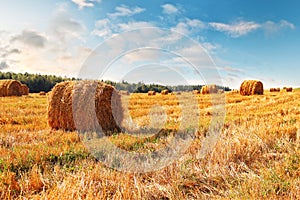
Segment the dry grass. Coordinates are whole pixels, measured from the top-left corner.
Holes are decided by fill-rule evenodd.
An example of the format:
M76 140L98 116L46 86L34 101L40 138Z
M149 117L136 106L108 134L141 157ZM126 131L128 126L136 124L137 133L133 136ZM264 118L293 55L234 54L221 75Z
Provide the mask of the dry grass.
M184 158L161 170L143 174L118 172L103 165L95 160L86 150L76 132L52 131L47 126L46 114L47 98L34 93L28 96L0 98L0 199L300 199L300 193L300 90L292 93L271 93L266 90L264 95L256 96L242 96L238 94L226 94L226 117L222 133L213 151L201 160L196 156L201 144L201 140L207 131L211 117L211 102L210 95L197 95L200 111L200 125L197 137L186 153ZM179 122L182 111L179 105L177 95L154 96L150 97L146 94L131 94L123 99L129 109L128 114L138 123L146 125L150 123L145 115L150 112L154 114L163 112L167 114L165 126L171 129L175 129ZM160 148L167 142L168 136L150 139L139 138L126 134L121 134L108 137L114 144L128 151L147 152ZM163 108L151 110L154 104ZM192 106L186 109L191 112L196 108ZM180 96L185 97L183 92Z

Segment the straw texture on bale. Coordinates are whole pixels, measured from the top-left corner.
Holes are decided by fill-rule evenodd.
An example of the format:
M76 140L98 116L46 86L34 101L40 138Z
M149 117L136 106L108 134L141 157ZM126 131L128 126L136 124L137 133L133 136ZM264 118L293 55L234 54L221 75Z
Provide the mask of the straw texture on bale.
M168 95L169 91L167 90L162 90L161 93L163 95Z
M156 92L154 91L148 91L148 96L152 96L156 95Z
M22 96L23 92L22 91L22 85L19 81L8 79L6 80L0 80L0 97L11 96Z
M115 89L115 88L99 81L66 81L58 84L53 88L49 96L48 105L48 124L53 129L60 129L68 131L72 131L77 130L81 132L103 132L106 136L121 131L120 127L123 116L123 112L121 104L120 94Z
M22 90L22 95L28 95L29 93L29 89L26 84L21 84Z
M201 94L209 94L218 93L218 91L217 86L213 84L214 85L206 85L201 88Z
M270 92L280 92L280 88L270 88Z
M285 91L286 89L286 92L292 92L293 90L293 88L291 87L286 87Z
M255 94L259 95L263 95L264 90L263 89L263 85L261 81L253 80L247 80L243 81L243 82L240 87L240 94L246 96L251 95L255 95Z
M40 91L39 95L44 96L46 95L46 92L44 91Z
M193 93L196 94L200 94L200 90L193 90Z

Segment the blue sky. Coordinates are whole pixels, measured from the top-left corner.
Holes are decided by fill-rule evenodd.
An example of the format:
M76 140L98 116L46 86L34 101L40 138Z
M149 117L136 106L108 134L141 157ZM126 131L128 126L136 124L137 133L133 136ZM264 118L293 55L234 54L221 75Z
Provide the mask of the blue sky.
M193 44L185 40L176 41L182 48L177 52L197 64L209 66L207 59L211 58L223 84L237 89L244 79L258 79L264 82L265 87L300 86L299 74L300 68L299 54L300 50L300 16L299 11L300 1L292 0L283 1L277 0L263 0L241 1L236 0L220 1L207 0L197 1L148 1L132 0L128 1L110 0L45 0L41 1L31 0L22 1L18 0L0 0L0 71L26 72L67 76L78 76L82 70L86 60L96 48L109 41L121 53L132 40L137 42L134 33L143 34L143 41L139 41L141 45L158 45L150 42L153 38L153 33L143 31L135 32L126 38L125 45L120 45L120 41L115 41L118 34L140 28L151 27L163 28L181 34L202 46L208 56L196 50L195 46L188 46L183 44ZM176 56L150 50L131 52L115 61L103 77L114 80L125 79L132 81L157 82L163 84L175 84L178 78L178 83L203 84L209 80L203 80L192 72L191 68ZM116 55L116 53L101 51L105 55ZM200 67L200 71L205 75L205 69ZM214 81L212 77L205 78Z

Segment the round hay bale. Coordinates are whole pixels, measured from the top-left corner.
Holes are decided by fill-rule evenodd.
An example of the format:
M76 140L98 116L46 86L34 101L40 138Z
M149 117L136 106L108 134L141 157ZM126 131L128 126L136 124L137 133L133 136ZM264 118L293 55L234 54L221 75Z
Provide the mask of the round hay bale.
M164 90L162 90L161 93L163 95L168 95L169 91L166 89Z
M218 90L216 85L214 84L212 85L206 85L201 88L201 94L205 94L203 95L208 94L218 93Z
M218 92L218 94L223 94L224 92L224 90L223 89L219 89Z
M285 91L286 89L286 92L292 92L293 90L293 88L291 87L286 87Z
M148 91L148 96L152 96L156 95L156 92L154 91Z
M270 92L280 92L280 88L270 88Z
M22 96L22 87L20 82L15 80L8 79L6 80L0 80L0 97L11 96Z
M58 84L53 88L49 96L48 105L48 124L53 129L60 129L68 131L72 131L77 130L81 132L103 132L106 136L121 131L120 127L123 116L123 110L121 104L120 94L116 91L114 87L99 81L66 81Z
M253 80L247 80L243 81L243 82L240 87L240 94L244 96L254 95L258 94L256 95L263 95L264 90L263 89L263 85L261 81Z
M26 84L23 84L21 85L22 89L22 95L28 95L29 93L29 89Z

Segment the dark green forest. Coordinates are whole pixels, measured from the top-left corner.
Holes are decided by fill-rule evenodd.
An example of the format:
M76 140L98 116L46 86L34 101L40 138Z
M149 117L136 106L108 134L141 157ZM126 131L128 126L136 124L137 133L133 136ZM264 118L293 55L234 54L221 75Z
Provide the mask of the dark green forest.
M31 93L34 93L42 91L49 92L55 85L57 83L70 80L79 80L75 78L70 78L51 75L31 74L27 73L21 74L23 73L3 72L0 71L0 79L12 79L20 81L21 83L26 84L29 88ZM125 81L119 82L107 81L102 81L115 87L119 90L124 90L128 91L132 93L145 93L152 90L153 91L160 92L165 89L167 89L170 91L185 91L200 90L203 85L184 85L170 86L166 86L155 84L144 84L143 82L135 83L129 83ZM218 86L218 89L222 89L226 91L230 91L229 87Z

